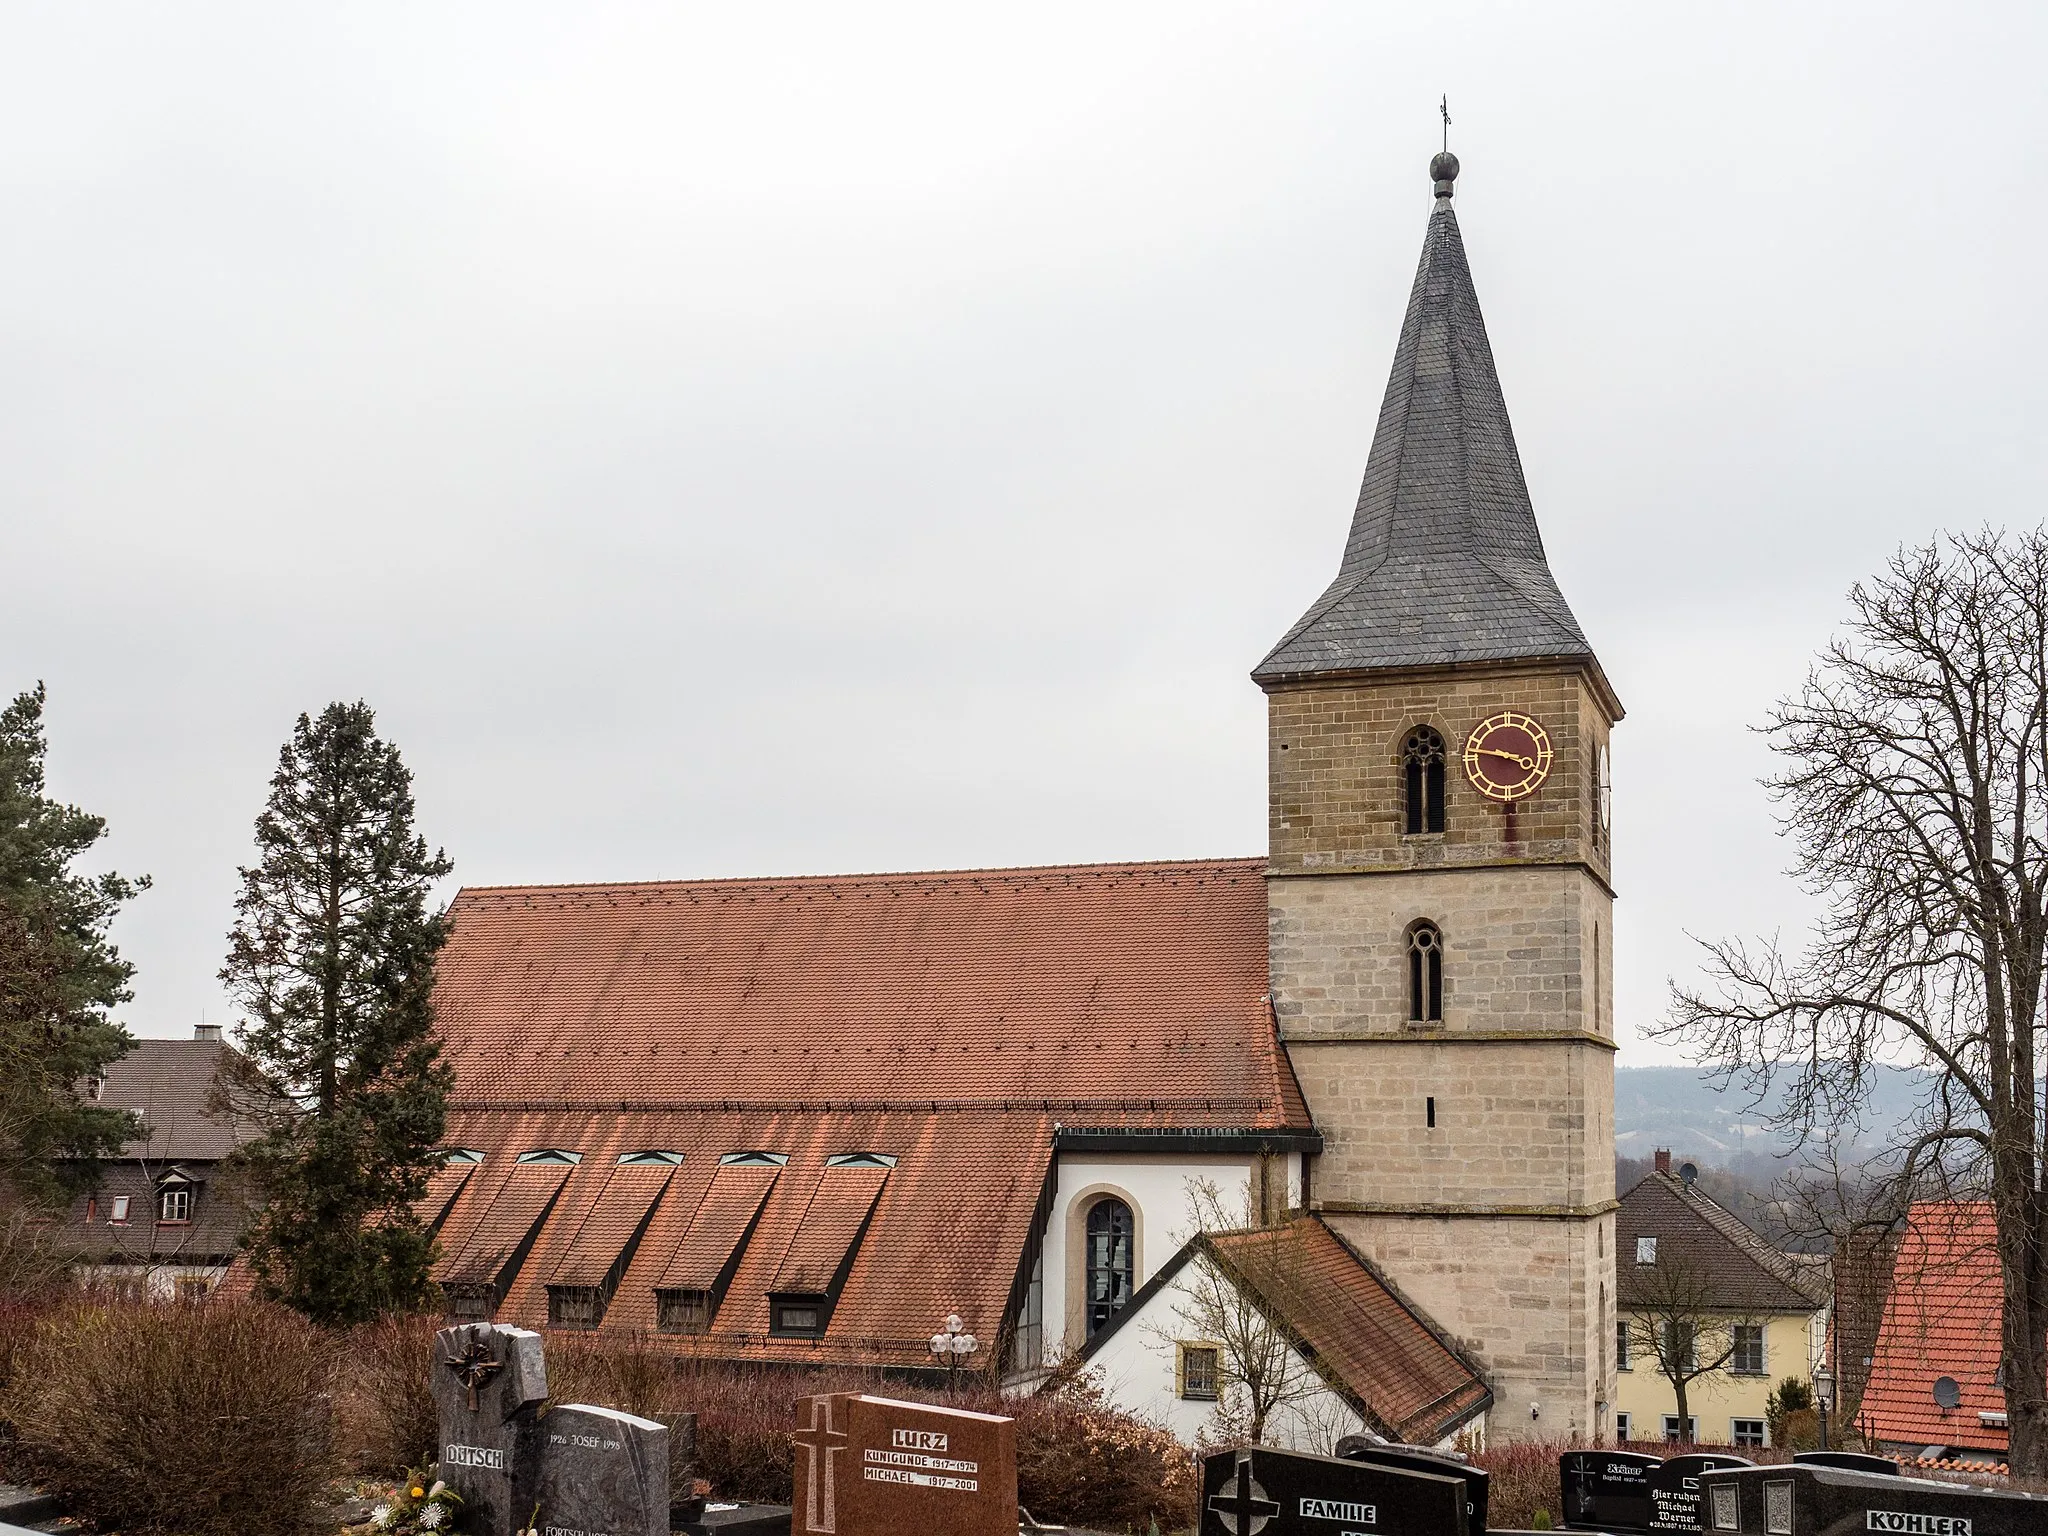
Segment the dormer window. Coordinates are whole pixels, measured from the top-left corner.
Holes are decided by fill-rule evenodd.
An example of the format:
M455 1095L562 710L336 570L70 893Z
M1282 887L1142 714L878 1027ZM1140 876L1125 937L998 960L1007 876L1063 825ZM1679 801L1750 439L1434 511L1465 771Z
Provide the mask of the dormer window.
M831 1168L894 1168L898 1160L894 1154L860 1152L854 1153L831 1154L827 1159L827 1166Z
M720 1160L721 1166L778 1167L786 1166L789 1155L782 1153L756 1151L722 1153Z
M543 1148L520 1153L516 1160L518 1164L527 1165L575 1166L581 1162L583 1154L577 1151L555 1148Z
M480 1150L465 1148L451 1148L444 1153L444 1163L450 1165L472 1165L481 1163L484 1159L484 1153Z
M770 1333L772 1337L795 1338L815 1338L823 1336L830 1309L830 1299L822 1295L807 1294L770 1297L771 1318Z
M164 1224L187 1224L191 1221L193 1191L187 1186L175 1186L165 1188L159 1192L159 1221Z
M618 1166L678 1166L683 1160L682 1153L664 1150L647 1149L630 1152L623 1152L618 1155Z

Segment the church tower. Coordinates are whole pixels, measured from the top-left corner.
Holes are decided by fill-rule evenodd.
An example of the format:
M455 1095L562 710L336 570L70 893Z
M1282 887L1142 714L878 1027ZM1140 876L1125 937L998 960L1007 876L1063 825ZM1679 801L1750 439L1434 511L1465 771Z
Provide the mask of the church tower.
M1269 698L1269 973L1280 1032L1325 1143L1312 1175L1310 1202L1483 1365L1496 1398L1488 1428L1494 1439L1609 1435L1614 1364L1612 903L1606 747L1622 709L1547 566L1452 204L1458 160L1445 152L1430 164L1436 199L1338 576L1252 673Z

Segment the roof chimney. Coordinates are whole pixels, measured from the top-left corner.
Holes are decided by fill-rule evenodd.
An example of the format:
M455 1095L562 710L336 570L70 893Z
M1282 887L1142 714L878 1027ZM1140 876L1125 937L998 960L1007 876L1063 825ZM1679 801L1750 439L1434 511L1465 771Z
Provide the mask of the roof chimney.
M1663 1148L1657 1148L1654 1154L1654 1167L1656 1173L1668 1175L1671 1171L1671 1153L1669 1149Z
M201 1023L194 1026L194 1040L199 1042L218 1043L222 1041L222 1026L218 1024Z

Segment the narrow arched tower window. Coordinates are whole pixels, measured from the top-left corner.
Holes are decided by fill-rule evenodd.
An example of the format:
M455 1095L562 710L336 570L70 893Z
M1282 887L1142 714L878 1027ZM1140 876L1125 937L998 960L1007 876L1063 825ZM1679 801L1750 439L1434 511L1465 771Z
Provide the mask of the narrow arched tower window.
M1430 726L1420 725L1411 732L1404 743L1403 756L1405 791L1405 834L1442 833L1445 822L1445 778L1446 748L1442 735Z
M1087 1214L1085 1284L1087 1334L1094 1335L1129 1301L1133 1290L1135 1221L1130 1207L1119 1199L1107 1198L1098 1201Z
M1436 925L1425 920L1410 926L1407 936L1407 954L1409 974L1409 1019L1414 1022L1439 1022L1442 1016L1442 936Z

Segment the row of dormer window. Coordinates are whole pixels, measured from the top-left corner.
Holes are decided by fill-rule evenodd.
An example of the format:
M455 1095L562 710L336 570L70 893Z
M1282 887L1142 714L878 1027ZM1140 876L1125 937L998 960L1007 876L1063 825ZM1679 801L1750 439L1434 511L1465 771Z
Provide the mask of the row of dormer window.
M185 1225L191 1222L196 1193L193 1187L183 1185L163 1188L157 1192L157 1223L165 1225ZM132 1197L126 1194L109 1197L107 1223L111 1226L128 1226L131 1220ZM91 1195L87 1201L84 1220L89 1226L98 1220L99 1198Z
M578 1166L584 1158L583 1152L562 1148L537 1148L517 1153L516 1163L526 1165ZM617 1166L674 1166L684 1162L684 1153L657 1148L618 1153ZM830 1154L825 1161L828 1167L864 1167L893 1168L899 1159L893 1154L864 1151ZM723 1153L718 1160L721 1166L785 1166L790 1159L787 1153L754 1150ZM484 1151L468 1148L449 1148L442 1156L448 1165L478 1164L486 1160Z

